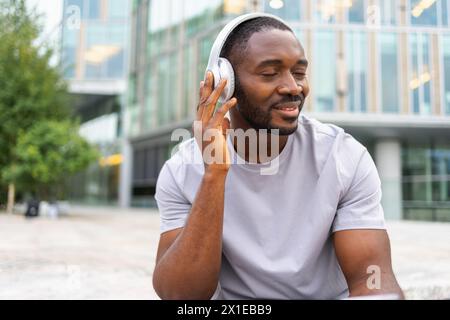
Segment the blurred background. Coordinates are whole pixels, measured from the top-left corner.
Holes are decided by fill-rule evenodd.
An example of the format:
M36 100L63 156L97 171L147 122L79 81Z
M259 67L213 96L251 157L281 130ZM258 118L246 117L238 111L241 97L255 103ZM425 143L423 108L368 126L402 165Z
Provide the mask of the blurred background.
M139 268L146 280L150 279L153 260L158 220L153 197L158 173L174 146L169 137L175 128L190 128L197 102L197 86L203 77L211 46L220 29L235 16L248 12L261 11L277 15L290 24L304 47L310 64L308 72L311 90L303 112L312 117L341 126L367 147L376 163L382 183L385 216L391 229L395 265L411 297L450 298L450 116L450 0L132 0L1 0L0 30L4 50L0 50L0 83L4 93L0 95L1 144L0 206L4 211L33 215L38 200L41 215L46 217L71 216L97 236L98 224L116 219L102 239L133 236L133 231L122 233L117 229L126 225L124 219L141 231L142 241L133 240L136 246L142 246ZM54 242L51 234L41 230L59 230L58 240L74 230L70 220L57 228L53 220L41 220L42 226L28 231L47 236L49 245ZM3 226L21 229L23 221L1 214L6 219ZM9 232L21 244L30 241L30 233ZM149 280L138 297L154 297ZM17 297L12 293L0 293L0 298ZM417 260L419 254L432 254L428 259ZM154 229L155 235L147 235L143 227ZM417 284L427 278L433 283ZM17 260L11 252L11 265ZM72 236L81 241L79 232ZM55 296L70 297L58 292ZM119 294L105 297L124 297ZM18 289L17 296L25 292Z

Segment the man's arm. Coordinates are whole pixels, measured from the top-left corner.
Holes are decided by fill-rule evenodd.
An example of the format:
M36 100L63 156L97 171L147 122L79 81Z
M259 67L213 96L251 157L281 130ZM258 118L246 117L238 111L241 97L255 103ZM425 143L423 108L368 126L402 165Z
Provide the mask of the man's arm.
M217 286L221 263L224 195L225 175L205 173L200 187L185 227L167 232L161 235L153 278L154 289L162 299L210 299Z
M226 139L226 132L230 124L228 119L224 119L225 115L231 107L235 106L237 101L233 99L227 102L214 112L216 104L227 82L222 80L214 91L212 74L208 71L205 83L202 81L200 88L200 101L194 126L194 133L205 163L205 172L185 226L165 233L161 235L153 278L153 285L158 295L163 299L210 299L214 293L217 287L221 265L225 183L226 178L230 165ZM205 155L206 147L213 147L214 155ZM208 129L214 139L208 140L203 133Z
M397 282L392 269L389 239L386 230L368 230L347 230L335 232L333 237L335 249L338 260L347 282L351 296L359 296L389 294L397 294L402 300L404 297L403 293Z

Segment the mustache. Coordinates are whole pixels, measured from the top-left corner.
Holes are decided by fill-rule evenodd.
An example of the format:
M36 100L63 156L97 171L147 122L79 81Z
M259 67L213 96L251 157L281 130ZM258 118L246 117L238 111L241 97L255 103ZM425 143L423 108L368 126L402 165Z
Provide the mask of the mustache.
M279 101L275 103L270 107L273 108L274 108L278 106L279 105L296 102L298 102L300 106L304 101L304 95L302 94L298 95L294 95L296 96L291 95L289 96L285 96Z

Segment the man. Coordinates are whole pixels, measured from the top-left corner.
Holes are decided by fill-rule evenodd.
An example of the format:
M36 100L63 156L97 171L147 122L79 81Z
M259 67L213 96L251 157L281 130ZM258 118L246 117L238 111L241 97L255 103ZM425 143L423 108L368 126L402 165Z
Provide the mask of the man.
M259 17L245 22L236 27L227 39L220 55L232 63L236 79L234 97L215 111L215 106L226 84L223 79L214 90L213 77L210 71L200 85L200 98L194 130L197 137L183 144L180 149L164 166L158 179L156 197L161 216L161 234L153 280L154 288L162 299L336 299L354 296L394 293L403 296L391 268L389 240L385 228L381 200L380 181L374 164L366 149L341 129L299 115L310 90L306 74L308 64L302 47L292 31L284 23L269 17ZM227 137L228 128L244 132L268 130L265 141L277 139L278 147L273 151L271 142L263 145L272 161L277 160L277 169L274 174L261 175L261 170L267 163L249 155L252 141L247 141L245 148L237 148L237 137ZM204 163L197 165L186 160L192 152L203 157ZM205 138L205 132L213 133L213 139ZM259 134L257 143L260 150L262 138ZM229 111L232 123L224 115ZM235 159L241 159L244 164L236 164Z

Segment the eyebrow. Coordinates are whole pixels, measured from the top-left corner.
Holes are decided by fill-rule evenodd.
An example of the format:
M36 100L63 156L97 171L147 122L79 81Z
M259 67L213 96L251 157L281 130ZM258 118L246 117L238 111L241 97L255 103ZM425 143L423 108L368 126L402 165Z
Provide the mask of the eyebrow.
M274 66L282 65L283 63L281 60L277 59L268 59L270 60L265 60L259 63L257 67L258 68L269 66ZM299 59L296 64L301 65L307 67L308 65L308 60L304 59Z

